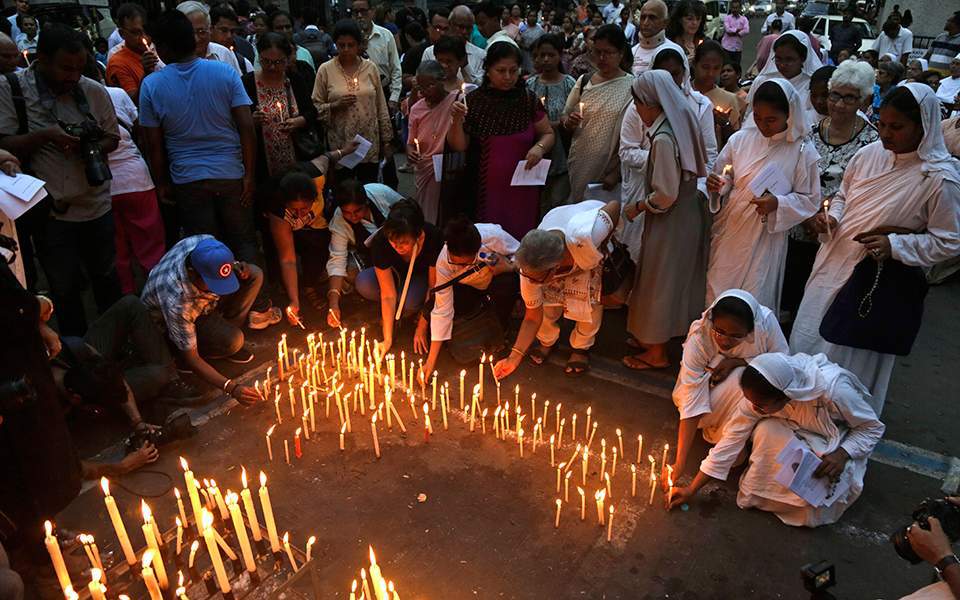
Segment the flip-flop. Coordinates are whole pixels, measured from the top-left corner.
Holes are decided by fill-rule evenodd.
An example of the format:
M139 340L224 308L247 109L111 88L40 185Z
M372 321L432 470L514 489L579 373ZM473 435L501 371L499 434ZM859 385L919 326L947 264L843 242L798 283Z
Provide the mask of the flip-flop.
M544 364L552 353L556 346L556 344L549 346L544 346L538 342L536 346L528 352L528 358L530 363L536 366Z
M575 351L567 362L564 371L566 375L573 377L579 377L586 373L590 370L589 353L582 351ZM583 357L578 359L573 358L574 354Z
M656 370L668 368L671 364L667 363L660 365L652 364L640 358L636 355L627 355L622 360L622 364L626 367L633 370Z
M632 336L628 336L625 342L626 346L635 349L642 350L646 350L646 347L637 340Z

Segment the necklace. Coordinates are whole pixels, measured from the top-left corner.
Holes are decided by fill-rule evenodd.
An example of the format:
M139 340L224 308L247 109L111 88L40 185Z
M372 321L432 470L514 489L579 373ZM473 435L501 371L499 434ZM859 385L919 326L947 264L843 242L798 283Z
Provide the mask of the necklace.
M853 138L856 130L858 120L854 119L851 126L850 130L847 136L843 138L843 141L836 145L842 145L850 142ZM832 138L831 131L833 123L832 117L828 117L827 121L827 139L828 143L832 143Z
M360 69L360 65L358 63L353 72L353 77L349 77L343 66L339 56L336 59L336 64L340 72L347 84L348 91L355 92L359 90L359 79L357 75Z

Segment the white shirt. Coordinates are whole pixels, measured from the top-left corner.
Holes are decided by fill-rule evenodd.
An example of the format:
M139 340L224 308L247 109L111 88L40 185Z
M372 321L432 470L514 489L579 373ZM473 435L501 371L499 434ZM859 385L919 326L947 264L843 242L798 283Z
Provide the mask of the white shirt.
M874 42L873 49L877 51L879 56L889 53L895 55L898 61L904 55L912 52L913 48L913 35L910 30L901 26L899 33L895 38L891 38L885 33L881 33Z
M118 121L124 123L119 126L120 141L117 148L108 155L109 166L113 177L111 184L111 196L117 196L123 194L147 191L155 188L147 166L139 150L133 141L130 132L126 129L131 126L138 120L138 109L129 96L122 88L114 87L106 87L114 106Z
M208 44L207 54L204 58L210 60L214 60L225 63L234 68L239 74L243 74L238 63L236 56L230 49L222 45L212 42Z
M636 26L632 22L628 21L625 26L618 22L618 26L620 26L628 43L632 43L633 40L636 34Z
M373 23L371 33L367 42L367 55L377 65L382 77L386 78L388 85L384 85L384 88L390 87L388 101L398 102L402 86L402 77L400 60L393 34L389 30Z
M615 6L612 2L604 6L601 12L604 19L605 23L610 24L615 23L619 18L621 12L624 7L622 1Z
M940 81L940 84L937 90L937 96L943 103L950 104L954 104L960 91L960 77L946 77Z
M330 254L326 267L329 276L348 276L348 256L350 248L356 245L356 239L352 226L343 218L341 209L337 207L329 223L331 238L329 246ZM372 183L364 185L364 190L368 198L385 219L394 203L403 198L400 194L385 185ZM365 220L360 223L366 230L372 234L378 229L374 222Z
M484 262L489 266L460 280L457 284L468 285L480 290L488 289L494 275L494 271L501 261L508 260L516 253L519 247L519 242L497 224L476 223L476 227L481 235L481 246L474 264ZM455 314L453 285L435 293L435 305L431 313L431 339L437 341L446 341L452 338L453 321ZM439 253L436 265L436 286L441 285L455 278L472 266L456 265L450 262L447 248L445 244Z
M11 39L16 40L17 36L22 33L18 26L16 22L17 12L7 18L11 25Z
M119 45L123 42L123 38L119 32L119 27L112 32L108 38L108 48L112 50L115 47Z
M761 29L761 34L767 34L770 26L775 20L780 20L782 24L781 33L796 28L796 20L794 15L788 11L784 11L784 15L778 15L774 12L768 15Z
M654 55L660 47L666 45L675 49L684 56L686 51L673 41L669 40L664 37L660 44L651 48L644 48L641 41L633 46L632 52L633 54L633 62L632 73L636 76L650 69Z
M464 79L467 83L481 84L484 73L483 64L486 54L485 50L478 47L469 42L466 42L467 65L462 71ZM434 48L431 44L424 52L421 61L436 60L434 53Z

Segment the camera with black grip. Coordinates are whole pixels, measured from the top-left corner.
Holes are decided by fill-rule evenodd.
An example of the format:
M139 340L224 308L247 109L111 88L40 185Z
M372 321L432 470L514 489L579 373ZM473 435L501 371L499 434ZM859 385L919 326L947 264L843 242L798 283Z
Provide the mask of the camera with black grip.
M960 537L960 507L944 499L934 499L927 498L912 512L913 522L926 531L930 529L928 518L933 517L939 521L944 532L951 543L956 542ZM891 540L898 555L912 564L918 564L924 560L913 550L908 537L908 529L911 525L904 525L891 536Z
M105 133L93 119L88 119L79 123L69 124L59 121L59 126L69 135L79 138L79 155L84 163L86 178L90 186L97 187L113 178L106 158L100 146L100 140L104 138Z

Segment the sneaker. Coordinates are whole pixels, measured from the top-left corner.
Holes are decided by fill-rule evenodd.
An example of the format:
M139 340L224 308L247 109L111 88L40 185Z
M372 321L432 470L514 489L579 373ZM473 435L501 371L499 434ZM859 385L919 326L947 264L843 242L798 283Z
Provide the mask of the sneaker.
M234 354L224 359L228 361L237 364L246 364L251 362L254 358L254 354L249 350L245 346L238 351Z
M203 396L202 392L194 386L179 378L168 383L162 391L161 396L167 397L171 399L183 402L192 402L200 400Z
M261 330L278 323L282 320L282 313L279 307L272 307L262 312L250 311L248 317L248 328L255 330Z

